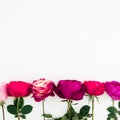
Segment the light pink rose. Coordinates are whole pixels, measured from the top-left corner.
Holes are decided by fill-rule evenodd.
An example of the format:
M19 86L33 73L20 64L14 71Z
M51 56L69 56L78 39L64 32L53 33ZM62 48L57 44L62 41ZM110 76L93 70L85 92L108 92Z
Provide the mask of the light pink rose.
M6 84L2 85L0 87L0 103L6 100L7 99L7 95Z

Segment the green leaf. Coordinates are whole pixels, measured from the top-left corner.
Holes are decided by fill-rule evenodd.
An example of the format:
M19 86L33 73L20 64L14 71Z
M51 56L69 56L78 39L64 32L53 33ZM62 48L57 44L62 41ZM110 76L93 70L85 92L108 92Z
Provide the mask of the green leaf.
M75 116L72 117L72 120L79 120L78 115L77 113L73 115Z
M71 119L67 118L67 116L63 116L61 120L69 120Z
M66 111L68 112L64 115L67 117L71 119L71 117L72 117L76 114L77 114L73 107L71 106L69 110L70 111Z
M117 114L111 113L109 113L108 116L107 120L117 120L118 119L116 115Z
M62 117L58 118L54 118L54 120L62 120Z
M112 118L111 117L107 117L107 120L111 120Z
M70 110L71 114L75 115L74 114L76 113L73 107L71 105Z
M17 107L13 105L8 105L7 107L7 111L12 114L16 115L17 113Z
M120 100L118 103L118 107L120 108Z
M119 116L120 115L120 111L118 111Z
M22 108L24 104L24 100L21 96L19 99L19 103L18 103L18 99L17 97L14 101L14 106L18 107L17 106L17 102L19 105L19 108Z
M52 118L52 115L50 114L43 114L41 115L47 118Z
M118 120L117 116L116 118L108 117L107 120Z
M90 110L90 107L88 105L84 105L80 110L79 114L82 116L84 116L88 114Z
M21 118L26 119L26 116L22 114L23 115L20 115Z
M92 117L92 114L88 114L88 115L82 117L80 120L86 120L91 117Z
M24 108L21 109L21 113L24 114L28 114L32 111L33 107L30 105L26 105L22 107Z
M112 107L108 107L107 110L112 113L117 113L117 109L115 107L111 106Z
M109 112L108 117L114 118L116 115L114 113L110 113Z

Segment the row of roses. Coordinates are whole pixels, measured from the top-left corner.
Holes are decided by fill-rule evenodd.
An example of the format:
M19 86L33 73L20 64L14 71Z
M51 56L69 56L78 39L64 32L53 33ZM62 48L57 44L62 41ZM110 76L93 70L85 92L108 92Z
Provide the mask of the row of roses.
M32 106L30 105L24 105L24 101L23 97L26 97L32 94L32 96L36 102L38 102L42 101L43 109L43 116L44 120L45 120L45 117L50 118L56 120L86 120L90 117L94 120L94 98L101 95L105 92L111 97L112 101L116 100L120 100L120 82L116 81L105 82L93 81L84 81L83 83L78 80L60 80L56 86L55 83L53 81L42 78L43 79L35 80L34 79L33 83L29 83L22 81L12 81L7 84L3 85L1 85L0 90L0 104L2 108L3 112L3 120L5 120L4 109L4 103L8 96L16 97L15 98L12 104L7 106L7 108L8 112L14 115L19 120L21 116L24 120L26 118L26 114L30 113L32 110ZM49 96L54 96L55 94L66 101L68 105L67 111L65 115L59 118L52 118L54 117L50 114L46 114L44 108L44 100ZM72 101L75 100L82 100L85 94L89 95L92 101L92 112L91 114L89 113L90 107L86 105L81 108L79 113L78 113L73 109L72 105ZM107 109L109 112L107 120L113 120L111 119L117 120L117 114L120 114L120 111L115 108L114 103L113 106L111 106ZM120 108L120 103L119 106Z

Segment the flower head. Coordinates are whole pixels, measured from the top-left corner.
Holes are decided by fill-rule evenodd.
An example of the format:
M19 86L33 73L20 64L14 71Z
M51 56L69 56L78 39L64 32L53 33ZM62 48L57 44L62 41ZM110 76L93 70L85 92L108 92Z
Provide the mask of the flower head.
M6 100L7 99L7 95L6 84L2 85L0 87L0 103Z
M85 90L83 85L80 81L74 80L60 80L58 83L58 84L55 90L56 94L61 98L75 100L81 100L83 97L85 93Z
M112 82L106 82L105 85L105 90L107 93L112 99L113 100L120 100L120 82L114 81L110 81Z
M86 92L90 95L98 96L103 94L105 90L104 83L102 83L98 81L86 81L85 80L84 85L86 89Z
M21 81L11 81L11 82L7 84L7 92L9 96L20 97L25 97L29 95L30 95L31 91L31 86L33 86L29 83Z
M54 96L53 90L54 88L54 83L52 81L44 79L44 78L41 79L33 81L33 82L32 86L33 84L32 89L33 96L35 100L36 101L38 102L44 99L50 95L50 96Z

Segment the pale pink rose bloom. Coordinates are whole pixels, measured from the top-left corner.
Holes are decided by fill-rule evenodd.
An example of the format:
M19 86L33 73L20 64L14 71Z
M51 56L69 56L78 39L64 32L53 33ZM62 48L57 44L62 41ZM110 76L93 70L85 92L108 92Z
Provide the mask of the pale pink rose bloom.
M6 84L2 85L0 85L0 103L6 100L7 99L7 95Z

